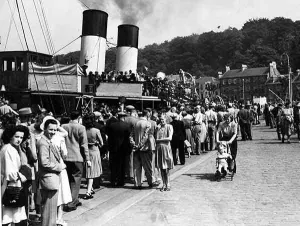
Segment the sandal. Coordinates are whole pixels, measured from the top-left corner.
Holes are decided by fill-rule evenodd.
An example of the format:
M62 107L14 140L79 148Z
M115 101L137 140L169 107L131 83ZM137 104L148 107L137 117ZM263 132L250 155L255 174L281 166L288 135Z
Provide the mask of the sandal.
M91 192L92 195L96 194L95 193L94 189L92 189Z
M170 191L172 189L170 187L166 187L165 186L164 191Z
M160 188L161 193L162 192L165 191L166 186L165 188L164 186Z
M88 199L92 199L93 197L91 193L86 193L84 197L83 198L83 199L88 200Z

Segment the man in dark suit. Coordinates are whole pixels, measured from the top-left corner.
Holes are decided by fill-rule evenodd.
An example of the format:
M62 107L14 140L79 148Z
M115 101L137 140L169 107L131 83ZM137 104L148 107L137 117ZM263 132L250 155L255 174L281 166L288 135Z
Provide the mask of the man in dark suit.
M59 183L59 175L63 168L62 164L60 162L60 154L51 142L51 138L55 135L58 126L58 122L54 119L48 119L44 124L44 134L38 142L37 145L38 153L39 175L41 190L42 201L41 202L42 209L41 213L42 219L42 226L55 226L57 217L57 206Z
M106 127L108 127L113 123L117 122L118 120L118 114L117 110L113 109L111 113L112 113L112 115L106 122Z
M184 141L186 137L185 129L184 124L183 122L178 120L178 115L177 113L173 113L171 116L173 121L170 123L173 127L173 134L172 138L171 145L173 156L174 165L177 165L177 154L176 156L177 148L179 151L179 156L180 162L183 166L185 163L185 158Z
M111 176L111 186L123 186L125 178L125 163L126 161L125 156L129 154L131 149L129 137L131 132L129 125L125 122L126 113L120 112L118 115L118 121L110 124L106 129L108 137L108 147L110 155L109 160L110 164Z
M70 116L71 120L68 124L63 124L62 127L68 132L68 136L66 138L66 145L68 152L65 162L69 179L72 196L72 202L68 203L65 207L64 211L71 211L76 210L78 206L82 205L78 198L80 188L81 180L83 172L84 160L88 166L92 166L91 165L89 154L87 136L85 127L79 123L80 117L80 111L73 111Z
M247 103L246 108L246 110L243 104L237 116L241 131L242 141L246 141L247 139L252 140L251 127L251 118L250 109L250 105L251 104Z

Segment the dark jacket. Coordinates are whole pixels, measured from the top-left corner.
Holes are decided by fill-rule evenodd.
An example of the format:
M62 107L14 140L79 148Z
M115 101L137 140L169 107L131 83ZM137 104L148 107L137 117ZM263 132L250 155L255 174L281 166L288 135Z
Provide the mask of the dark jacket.
M127 122L118 121L117 122L110 124L106 129L108 137L108 147L110 152L114 152L115 153L119 152L126 153L130 152L130 142L129 138L131 131L130 127Z
M173 127L173 133L172 140L185 140L186 136L184 124L182 121L176 120L174 120L170 123Z

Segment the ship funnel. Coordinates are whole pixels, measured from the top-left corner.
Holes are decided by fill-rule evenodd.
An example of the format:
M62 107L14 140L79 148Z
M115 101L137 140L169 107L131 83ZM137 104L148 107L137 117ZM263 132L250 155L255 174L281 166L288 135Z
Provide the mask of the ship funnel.
M85 10L83 13L82 36L81 39L80 64L81 66L85 65L88 66L86 70L88 74L91 70L93 72L98 71L100 75L105 69L106 40L107 34L107 27L108 15L106 12L98 10Z
M117 45L116 66L116 71L129 72L130 69L133 73L136 73L137 68L138 50L138 44L139 28L134 25L124 24L118 26L118 38Z

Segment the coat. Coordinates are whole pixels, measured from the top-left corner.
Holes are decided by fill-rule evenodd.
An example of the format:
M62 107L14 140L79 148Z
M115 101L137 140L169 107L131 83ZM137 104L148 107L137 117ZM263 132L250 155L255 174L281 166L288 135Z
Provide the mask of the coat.
M183 121L175 120L174 120L170 123L173 127L173 133L172 140L178 140L183 141L187 138L186 137L185 129Z
M40 185L42 189L49 190L58 190L60 185L59 176L63 168L63 166L60 161L61 156L58 150L59 149L54 148L54 145L52 145L49 139L43 135L41 139L37 142L38 156L39 172L38 172L40 180Z
M84 126L78 123L76 123L71 121L71 122L67 124L63 124L62 127L68 132L68 136L66 138L66 144L68 152L67 156L65 160L65 161L76 162L81 162L88 161L90 160L89 155L88 144L86 130Z
M151 123L145 117L141 117L141 119L137 122L135 127L134 130L134 137L135 145L137 145L140 151L147 151L152 150L153 147L150 145L149 138L149 131L151 128Z
M123 152L123 154L130 152L130 143L129 138L131 131L130 126L125 122L121 121L117 121L117 122L110 124L107 128L108 141L108 145L109 151L114 153Z

